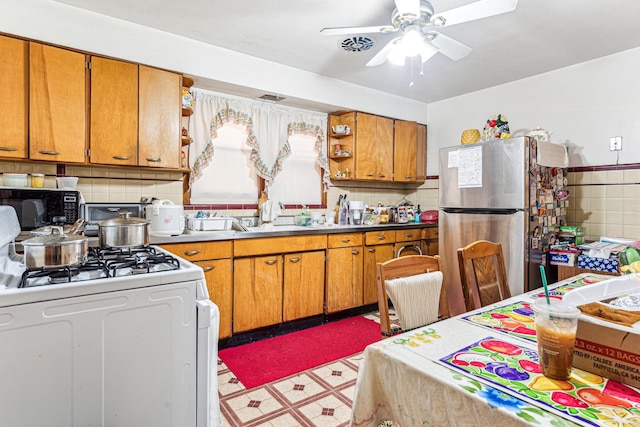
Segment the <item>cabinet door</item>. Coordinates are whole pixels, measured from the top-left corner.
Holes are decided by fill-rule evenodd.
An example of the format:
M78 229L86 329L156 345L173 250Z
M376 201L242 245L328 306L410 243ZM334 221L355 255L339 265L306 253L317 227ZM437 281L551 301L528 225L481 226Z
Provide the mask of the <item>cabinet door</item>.
M363 255L362 246L328 249L326 295L327 313L335 312L363 305Z
M290 321L310 316L322 314L323 310L324 297L325 251L317 251L284 255L283 309L283 321Z
M28 42L8 37L0 36L0 87L0 130L0 157L27 158L28 124Z
M137 166L138 114L138 65L100 57L91 57L91 97L90 162L100 164L130 165Z
M393 155L394 139L393 121L394 120L382 117L377 117L377 180L382 181L393 181Z
M416 182L416 153L417 122L395 120L394 147L394 181L399 182Z
M357 113L357 135L356 146L355 169L355 178L359 180L377 180L377 149L376 145L377 139L376 116L363 113Z
M423 182L426 180L427 173L426 169L427 161L427 126L420 124L417 125L416 166L416 181Z
M181 78L179 74L169 72L140 65L139 70L139 114L138 165L145 166L167 168L180 168L181 138L180 128L181 112Z
M219 336L220 339L226 338L232 335L232 302L233 297L232 288L232 265L230 259L220 259L222 260L199 261L194 263L203 268L208 291L209 292L210 300L218 306L220 313Z
M384 262L394 258L394 245L393 243L387 244L365 247L364 258L363 292L363 304L371 304L378 301L377 291L376 264L379 262Z
M233 319L233 332L242 332L265 326L282 323L282 282L283 278L282 269L282 255L273 256L253 257L234 260Z
M37 43L30 42L30 149L29 158L36 160L83 163L85 159L87 88L86 89L87 74L86 59L84 54Z

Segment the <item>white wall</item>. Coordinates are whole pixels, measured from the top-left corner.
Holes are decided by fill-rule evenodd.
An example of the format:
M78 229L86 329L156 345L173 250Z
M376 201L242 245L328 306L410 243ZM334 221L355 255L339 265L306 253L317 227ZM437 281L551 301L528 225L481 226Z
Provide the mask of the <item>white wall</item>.
M206 79L242 86L330 105L425 123L427 119L427 104L267 61L139 25L112 18L48 0L0 0L0 32L7 33L90 52L177 71Z
M504 114L508 119L512 135L521 135L538 126L553 132L550 140L566 144L569 148L571 167L582 166L640 163L640 47L627 51L514 82L430 104L428 111L428 175L438 175L437 154L439 148L460 144L460 138L464 129L475 128L482 130L488 117L497 113ZM610 136L623 136L622 149L617 160L616 153L609 151L609 140ZM508 59L496 62L496 67L509 67Z

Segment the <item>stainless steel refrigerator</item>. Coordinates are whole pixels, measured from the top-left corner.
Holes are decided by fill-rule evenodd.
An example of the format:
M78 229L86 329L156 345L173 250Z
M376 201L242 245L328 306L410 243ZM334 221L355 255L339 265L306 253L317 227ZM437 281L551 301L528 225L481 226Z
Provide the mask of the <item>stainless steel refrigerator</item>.
M546 254L550 245L554 243L561 225L565 225L566 211L568 205L566 185L566 147L557 144L541 143L529 137L517 137L508 139L488 141L439 149L439 250L446 289L452 315L465 312L465 304L460 279L457 250L477 240L485 240L502 243L510 290L513 296L541 286L540 264L546 264ZM554 270L547 267L548 279L554 281ZM538 154L538 145L545 149Z

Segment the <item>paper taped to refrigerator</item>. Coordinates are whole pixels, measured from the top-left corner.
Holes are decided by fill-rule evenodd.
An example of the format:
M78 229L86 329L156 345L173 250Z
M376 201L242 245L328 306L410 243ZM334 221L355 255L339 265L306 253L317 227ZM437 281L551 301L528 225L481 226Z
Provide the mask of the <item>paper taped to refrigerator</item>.
M482 187L482 146L477 146L459 150L458 157L458 188L469 188Z

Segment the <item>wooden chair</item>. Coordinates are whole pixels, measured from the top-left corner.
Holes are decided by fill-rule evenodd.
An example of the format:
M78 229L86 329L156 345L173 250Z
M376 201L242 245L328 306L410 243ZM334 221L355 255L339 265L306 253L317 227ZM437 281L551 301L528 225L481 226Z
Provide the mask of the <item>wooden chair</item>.
M383 338L402 331L400 327L392 328L389 316L389 300L385 280L400 278L437 271L441 271L439 256L413 255L409 255L392 259L385 262L376 264L379 311L380 315L381 331ZM449 317L449 307L444 285L440 290L439 311L439 320L443 318Z
M501 244L481 240L472 243L463 248L457 250L461 281L467 310L469 311L511 297L510 293Z

